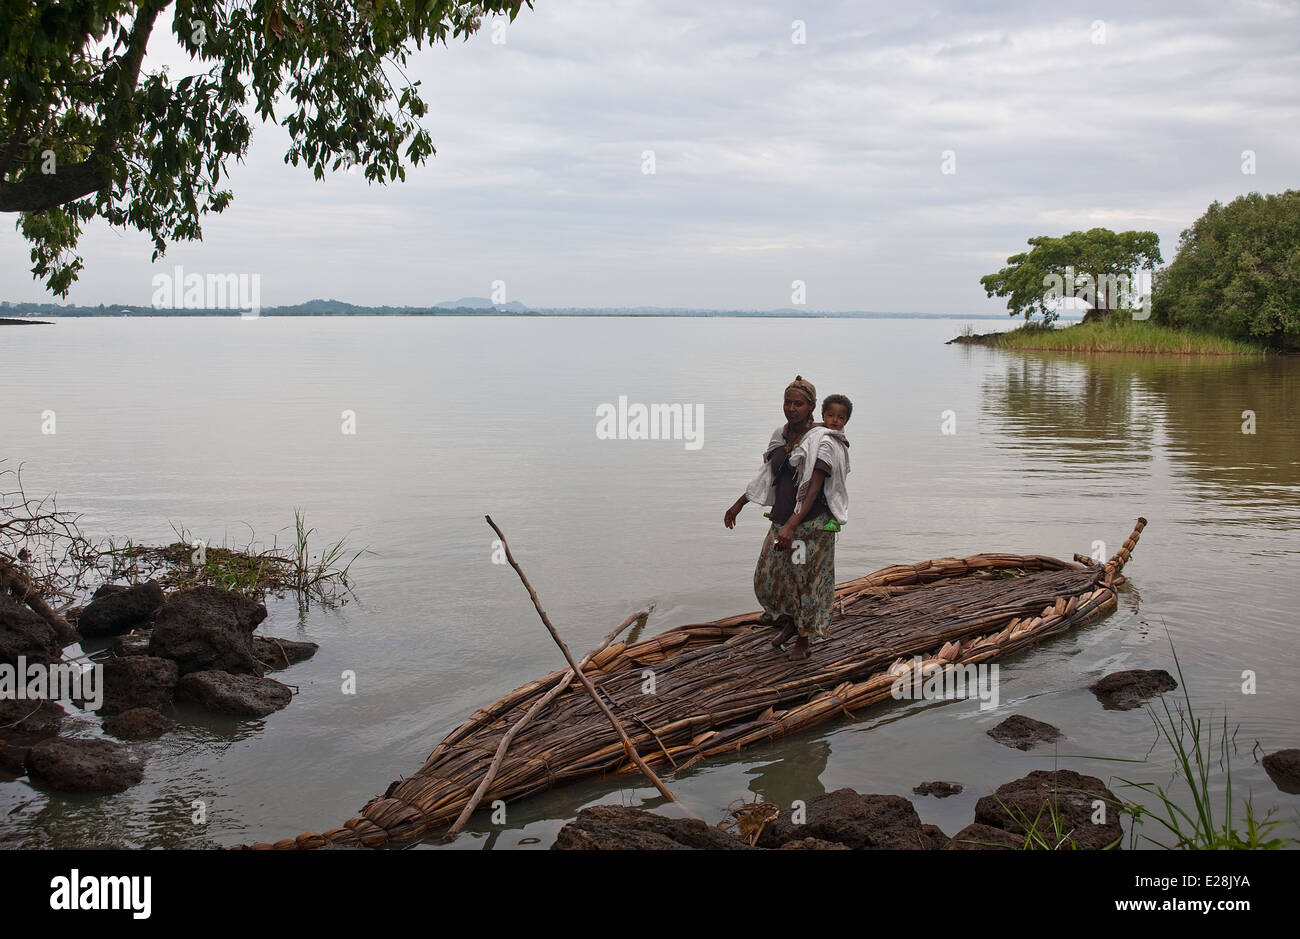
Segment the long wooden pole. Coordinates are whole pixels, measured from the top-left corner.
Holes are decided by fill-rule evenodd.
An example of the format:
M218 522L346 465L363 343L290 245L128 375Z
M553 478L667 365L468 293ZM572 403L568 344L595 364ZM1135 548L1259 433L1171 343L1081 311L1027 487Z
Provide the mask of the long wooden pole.
M510 551L505 536L491 518L485 515L485 519L500 539L508 561L520 578L545 626L569 663L570 668L581 682L592 699L609 721L621 738L625 752L664 797L680 806L692 817L697 817L678 801L654 772L639 755L621 724L597 693L591 682L578 666L541 605L537 595Z
M468 803L443 838L444 843L454 841L477 808L499 771L501 764L514 737L547 705L571 686L576 673L570 668L547 694L534 703L530 708L509 730L500 743L487 772ZM654 603L646 608L630 615L612 631L577 664L581 670L597 655L606 649L615 638L633 623L644 619L654 610Z

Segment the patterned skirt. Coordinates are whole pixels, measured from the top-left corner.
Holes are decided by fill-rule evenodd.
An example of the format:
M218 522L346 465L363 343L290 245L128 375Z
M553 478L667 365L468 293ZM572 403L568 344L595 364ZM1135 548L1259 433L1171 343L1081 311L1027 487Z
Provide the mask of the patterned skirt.
M775 548L775 536L780 527L773 522L766 536L754 573L755 594L763 609L759 622L765 625L780 625L788 618L793 620L800 636L826 637L830 628L834 598L834 559L835 533L821 530L829 517L824 513L813 519L806 519L796 528L791 549L782 551Z

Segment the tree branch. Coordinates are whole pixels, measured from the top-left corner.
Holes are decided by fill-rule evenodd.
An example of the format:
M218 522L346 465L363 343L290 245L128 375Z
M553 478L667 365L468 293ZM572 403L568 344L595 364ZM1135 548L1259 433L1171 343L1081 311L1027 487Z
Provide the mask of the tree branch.
M61 168L54 174L31 175L17 182L6 182L0 172L0 212L42 212L101 190L111 182L107 156L118 143L122 132L123 119L138 82L143 59L157 17L172 0L145 0L139 8L124 53L117 63L114 96L105 106L106 117L91 156L84 161Z

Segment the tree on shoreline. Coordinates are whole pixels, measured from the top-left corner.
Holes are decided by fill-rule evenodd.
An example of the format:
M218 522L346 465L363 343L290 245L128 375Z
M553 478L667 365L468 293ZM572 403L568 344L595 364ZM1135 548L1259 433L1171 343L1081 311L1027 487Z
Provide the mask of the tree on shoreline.
M1131 276L1139 269L1153 270L1162 261L1157 233L1133 231L1118 233L1100 227L1087 231L1076 231L1060 237L1036 236L1028 239L1031 250L1007 258L1007 267L979 279L988 296L1008 297L1007 307L1010 315L1023 315L1028 323L1035 312L1042 315L1044 324L1050 324L1058 315L1056 300L1079 296L1091 305L1083 321L1107 317L1131 287Z
M1182 232L1178 253L1168 268L1163 271L1153 302L1153 316L1158 323L1177 328L1193 329L1234 338L1265 342L1271 349L1286 350L1300 348L1300 189L1265 196L1253 192L1224 205L1215 201L1191 227Z
M225 210L234 193L218 188L229 158L243 159L252 130L241 108L252 101L259 117L276 121L275 106L282 90L292 101L282 121L292 140L284 162L305 162L319 180L325 172L356 164L372 183L405 179L403 153L416 166L435 152L429 134L417 122L429 109L402 70L411 48L473 35L487 14L508 14L512 21L527 0L316 0L294 4L283 0L175 0L171 29L178 43L205 71L173 81L164 71L141 75L146 48L160 16L174 0L96 0L73 4L24 0L0 0L0 211L19 213L18 227L31 245L32 272L56 295L65 296L84 264L74 252L84 223L101 216L114 226L131 226L152 236L154 261L172 240L201 240L200 216Z

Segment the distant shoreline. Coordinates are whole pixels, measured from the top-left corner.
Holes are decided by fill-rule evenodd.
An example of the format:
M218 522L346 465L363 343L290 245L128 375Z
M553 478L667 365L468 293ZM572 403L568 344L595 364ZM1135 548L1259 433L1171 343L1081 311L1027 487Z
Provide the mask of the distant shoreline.
M376 310L340 312L284 310L284 308L264 308L253 318L274 317L437 317L444 316L467 317L523 317L546 318L560 317L685 318L818 319L828 318L859 319L1007 320L1003 314L945 314L846 312L665 310L661 311L609 309L541 309L524 312L471 309L409 310ZM44 322L30 317L68 318L241 318L239 310L185 310L115 307L110 310L70 307L49 309L47 304L37 312L20 314L18 318L0 318L0 323L25 323ZM13 305L4 312L13 312Z

